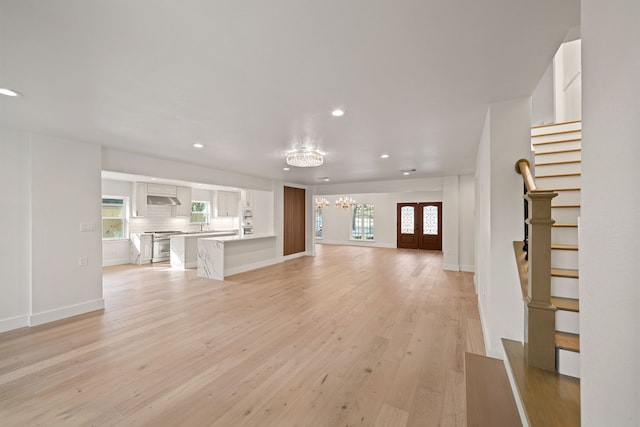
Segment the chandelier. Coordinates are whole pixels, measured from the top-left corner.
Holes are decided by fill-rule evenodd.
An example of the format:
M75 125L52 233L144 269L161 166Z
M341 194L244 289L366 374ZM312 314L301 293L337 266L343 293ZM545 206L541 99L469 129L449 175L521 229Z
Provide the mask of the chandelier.
M325 198L316 198L315 201L316 208L318 208L319 209L328 207L330 205L329 201Z
M319 166L323 164L323 156L319 151L308 148L297 148L293 150L288 152L286 156L286 161L288 165L298 167L315 167Z
M350 208L355 204L355 200L351 198L346 196L341 196L335 203L335 207L340 207L345 209Z

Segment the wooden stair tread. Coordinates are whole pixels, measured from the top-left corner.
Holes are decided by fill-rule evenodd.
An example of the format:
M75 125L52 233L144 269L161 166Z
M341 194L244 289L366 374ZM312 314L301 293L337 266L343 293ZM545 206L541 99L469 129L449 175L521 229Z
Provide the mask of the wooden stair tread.
M556 209L571 208L579 208L582 206L578 205L552 205L552 209Z
M575 148L573 149L565 149L548 151L535 153L535 156L547 155L554 154L566 153L573 152L580 152L582 148Z
M570 224L560 223L557 223L553 224L553 227L564 228L577 228L577 224Z
M575 312L579 312L579 301L578 299L559 297L551 297L551 303L555 306L560 310Z
M546 124L533 126L532 125L531 129L536 129L549 127L565 125L577 123L579 123L583 120L576 120L572 121L560 122Z
M581 132L581 129L574 129L570 130L566 130L551 132L540 134L531 135L532 138L547 136L558 135L566 134L570 133Z
M578 245L558 244L552 244L551 247L552 250L562 250L577 251L578 249Z
M544 166L555 165L570 164L581 163L581 160L568 160L564 161L550 162L540 163L536 163L535 166Z
M564 177L581 176L581 173L559 173L561 174L556 174L540 175L535 177L536 179L551 178L560 177Z
M502 426L509 427L522 425L519 414L503 361L501 360L470 353L465 353L465 370L467 413L467 426L471 427L490 426Z
M561 332L557 331L555 334L555 338L556 346L559 349L571 351L576 352L580 352L580 346L579 335L565 332Z
M575 138L571 139L567 139L550 141L540 142L535 142L531 144L534 146L539 146L543 145L556 144L570 142L574 142L581 141L581 138ZM578 131L573 131L576 132Z
M508 365L510 370L528 422L532 426L561 426L565 427L580 426L580 380L575 378L528 366L525 360L524 344L506 339L502 339Z
M551 268L551 276L557 277L574 278L579 278L579 271L577 270L569 269Z

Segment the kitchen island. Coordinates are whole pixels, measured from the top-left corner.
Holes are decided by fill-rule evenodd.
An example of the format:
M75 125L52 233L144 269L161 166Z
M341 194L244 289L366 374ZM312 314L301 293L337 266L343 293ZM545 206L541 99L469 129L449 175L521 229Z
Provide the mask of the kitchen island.
M170 252L170 263L173 268L186 269L197 267L197 241L202 238L214 237L237 236L238 230L224 230L220 231L209 231L190 233L186 233L175 235L171 237Z
M197 260L198 276L208 278L222 280L227 276L271 265L282 261L282 258L277 256L276 247L276 234L251 234L249 235L200 238L197 243L198 251Z

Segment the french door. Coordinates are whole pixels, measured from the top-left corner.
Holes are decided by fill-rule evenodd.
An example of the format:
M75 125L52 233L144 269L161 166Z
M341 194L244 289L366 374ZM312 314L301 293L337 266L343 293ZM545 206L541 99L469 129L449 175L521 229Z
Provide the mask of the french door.
M436 250L442 250L442 202L431 202L427 203L397 203L397 248L406 248Z

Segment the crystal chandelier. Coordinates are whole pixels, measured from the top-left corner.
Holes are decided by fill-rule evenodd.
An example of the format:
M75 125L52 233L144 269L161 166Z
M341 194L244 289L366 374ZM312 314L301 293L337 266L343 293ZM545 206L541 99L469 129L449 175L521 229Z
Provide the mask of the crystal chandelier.
M316 208L318 208L319 209L328 207L330 205L329 201L325 198L316 198L315 201Z
M355 200L351 198L346 196L342 196L336 201L335 205L336 207L340 207L345 209L350 208L355 204Z
M287 164L291 166L300 167L315 167L319 166L323 164L323 156L319 151L308 148L297 148L287 153L286 160Z

